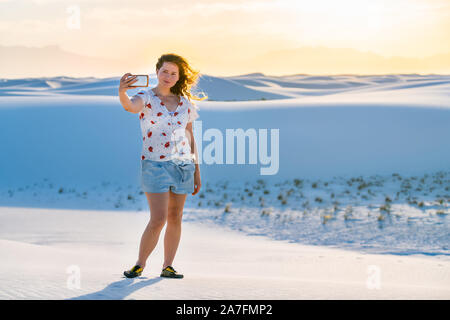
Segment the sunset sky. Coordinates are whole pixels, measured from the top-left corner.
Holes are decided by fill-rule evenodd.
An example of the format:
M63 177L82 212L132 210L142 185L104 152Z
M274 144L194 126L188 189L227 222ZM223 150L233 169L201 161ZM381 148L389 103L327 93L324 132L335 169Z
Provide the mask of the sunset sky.
M401 69L394 69L391 63L387 64L383 72L402 70L421 73L420 59L438 55L446 55L434 58L435 69L450 73L448 57L450 53L450 0L296 0L202 0L198 1L180 0L127 0L0 0L0 48L7 46L43 47L50 45L57 46L64 51L85 56L109 59L114 66L129 70L147 70L152 74L156 60L162 53L173 52L185 56L195 67L205 73L219 76L255 72L267 72L272 74L318 73L355 72L370 72L371 59L403 57ZM367 56L365 68L347 65L348 49ZM323 50L325 56L329 55L329 49L343 49L332 54L334 63L321 68L324 64L317 60L317 50ZM317 48L311 51L294 52L299 48ZM292 63L297 57L303 64Z

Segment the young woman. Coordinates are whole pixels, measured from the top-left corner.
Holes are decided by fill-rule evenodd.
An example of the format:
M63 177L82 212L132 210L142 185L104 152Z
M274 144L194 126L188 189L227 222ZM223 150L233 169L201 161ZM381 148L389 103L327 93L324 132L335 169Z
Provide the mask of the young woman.
M156 73L158 80L157 86L151 89L141 90L130 99L125 92L137 81L129 72L120 79L119 95L120 101L125 110L139 115L143 141L141 159L141 184L148 201L151 215L150 220L141 238L138 258L134 267L124 272L125 276L129 278L140 276L146 265L146 260L156 246L161 231L167 221L164 242L164 260L161 277L184 278L172 266L181 235L181 226L183 209L186 198L189 193L193 195L199 193L201 182L196 145L193 133L192 122L199 117L197 111L198 107L190 99L203 100L208 96L201 98L192 95L189 90L197 82L198 72L193 70L184 58L175 54L164 54L158 60L156 66Z

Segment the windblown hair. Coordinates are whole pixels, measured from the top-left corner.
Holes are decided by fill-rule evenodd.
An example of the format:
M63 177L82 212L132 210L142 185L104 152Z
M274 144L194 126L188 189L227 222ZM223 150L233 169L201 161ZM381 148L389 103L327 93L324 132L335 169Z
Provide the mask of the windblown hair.
M178 66L179 74L179 79L175 85L169 89L174 94L187 97L191 103L196 104L191 100L196 100L200 101L208 98L207 94L202 97L195 96L191 92L191 88L197 84L199 76L199 71L193 69L186 60L182 57L176 54L168 53L169 54L164 54L157 60L156 67L159 72L165 61L174 63Z

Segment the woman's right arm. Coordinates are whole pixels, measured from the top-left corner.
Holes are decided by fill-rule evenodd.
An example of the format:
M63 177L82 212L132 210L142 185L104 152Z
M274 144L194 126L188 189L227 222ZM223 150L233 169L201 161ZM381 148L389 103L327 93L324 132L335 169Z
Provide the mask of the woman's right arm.
M137 88L135 87L129 86L137 81L136 76L132 76L128 78L126 78L132 74L126 73L120 80L120 85L118 90L120 102L126 111L133 113L138 113L143 109L144 105L144 101L141 97L137 96L133 96L132 99L129 98L126 92L129 89Z

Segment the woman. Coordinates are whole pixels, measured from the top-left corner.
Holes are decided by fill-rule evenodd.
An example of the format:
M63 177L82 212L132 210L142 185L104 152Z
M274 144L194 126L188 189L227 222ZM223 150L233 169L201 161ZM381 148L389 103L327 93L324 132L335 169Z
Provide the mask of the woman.
M208 96L201 98L193 96L190 92L190 88L197 82L198 72L191 69L186 60L177 54L164 54L158 60L156 66L156 73L158 80L157 86L150 89L142 90L129 99L125 91L134 87L130 86L138 80L128 72L120 79L119 95L121 104L127 111L139 114L143 143L141 158L141 184L148 201L151 215L150 220L141 238L138 259L133 268L124 272L125 277L133 278L141 275L146 265L146 260L156 246L161 231L167 221L164 242L164 260L161 277L184 278L172 266L181 235L181 226L184 204L188 193L194 195L199 192L201 185L200 173L196 145L193 133L192 122L199 117L196 106L192 103L190 99L203 100Z

